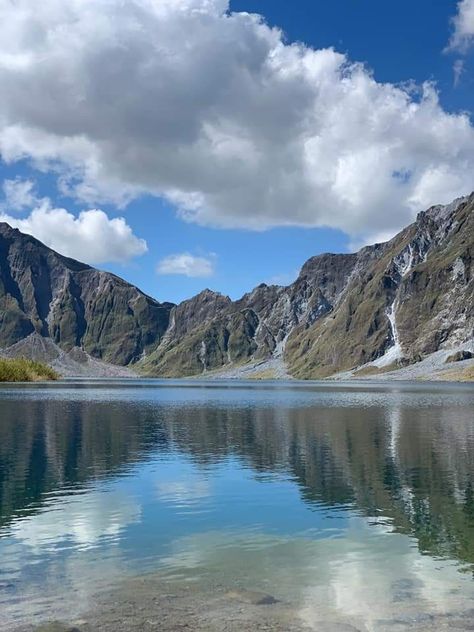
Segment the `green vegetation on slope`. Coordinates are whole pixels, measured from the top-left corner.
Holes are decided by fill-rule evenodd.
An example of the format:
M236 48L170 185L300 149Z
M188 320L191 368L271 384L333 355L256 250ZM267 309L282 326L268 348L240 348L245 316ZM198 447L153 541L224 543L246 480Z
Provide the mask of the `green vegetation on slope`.
M15 359L8 359L0 358L0 382L31 382L49 380L55 380L60 377L52 368L39 362L23 358Z

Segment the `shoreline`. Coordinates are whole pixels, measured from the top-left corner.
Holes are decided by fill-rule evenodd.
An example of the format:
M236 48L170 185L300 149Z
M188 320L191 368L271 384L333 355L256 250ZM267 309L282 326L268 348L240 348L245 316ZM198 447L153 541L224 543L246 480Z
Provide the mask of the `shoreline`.
M466 604L466 608L442 613L426 608L422 602L410 601L395 604L382 615L372 618L350 616L322 604L296 603L286 599L284 595L276 595L235 585L209 584L204 587L200 581L167 581L157 574L149 574L119 581L119 586L111 590L103 590L94 597L90 606L75 616L8 627L9 632L123 632L140 631L175 632L181 630L197 632L311 632L367 632L374 629L378 632L441 631L470 629L473 618L472 604Z

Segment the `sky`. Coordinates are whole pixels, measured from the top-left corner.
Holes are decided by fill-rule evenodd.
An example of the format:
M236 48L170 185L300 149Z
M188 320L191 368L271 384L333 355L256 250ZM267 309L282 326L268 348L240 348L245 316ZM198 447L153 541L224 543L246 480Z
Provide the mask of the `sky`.
M118 274L159 300L178 302L208 287L236 298L260 283L289 284L308 257L324 252L348 252L369 243L388 239L430 205L449 202L474 190L474 0L399 0L385 3L378 0L132 0L43 0L40 11L35 0L0 0L0 219L31 234L59 252Z

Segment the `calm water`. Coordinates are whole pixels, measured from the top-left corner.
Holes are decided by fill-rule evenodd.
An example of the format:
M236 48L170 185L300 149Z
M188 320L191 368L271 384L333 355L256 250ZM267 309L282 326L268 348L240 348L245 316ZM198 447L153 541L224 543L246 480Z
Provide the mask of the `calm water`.
M323 611L352 617L375 630L379 621L430 613L466 611L474 608L474 389L471 385L379 384L327 384L221 382L98 381L0 387L0 629L11 629L14 622L54 618L86 609L97 590L113 584L121 577L155 572L167 580L263 590L295 604L302 619L311 624Z

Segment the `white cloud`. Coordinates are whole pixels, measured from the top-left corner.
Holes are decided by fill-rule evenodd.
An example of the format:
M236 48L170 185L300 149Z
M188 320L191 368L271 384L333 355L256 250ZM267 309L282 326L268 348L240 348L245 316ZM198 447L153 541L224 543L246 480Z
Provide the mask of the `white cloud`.
M196 480L188 480L160 481L156 484L157 496L163 502L183 508L198 505L211 496L212 490L209 481L202 479Z
M463 52L467 52L474 42L474 0L459 0L457 7L457 13L453 20L454 30L448 46L448 50L457 50Z
M34 193L34 182L28 179L17 178L13 179L6 179L3 183L4 202L0 206L0 208L5 208L6 211L21 211L26 208L30 208L36 203L37 199Z
M214 264L215 256L211 255L207 257L195 256L189 253L179 253L167 256L160 261L157 266L157 273L163 275L183 275L189 277L211 277L214 273Z
M464 60L462 59L456 59L453 65L453 72L454 78L453 82L455 88L458 86L465 71L465 67Z
M184 537L177 537L169 547L169 555L161 560L162 566L182 574L194 569L205 569L206 573L220 574L232 567L235 585L243 584L257 590L266 586L277 598L283 597L298 605L297 615L311 630L342 629L380 630L383 625L380 621L388 622L408 620L420 612L433 616L462 610L461 604L472 599L471 579L452 562L420 554L412 538L405 535L394 533L387 517L380 516L381 525L375 527L373 519L347 516L348 520L338 529L309 530L290 537L262 531L257 528L237 531L200 531ZM271 577L271 590L268 582Z
M39 12L35 0L0 2L0 153L7 162L29 157L42 169L57 169L63 189L94 205L106 199L121 205L143 192L165 196L177 205L182 218L205 225L262 229L277 225L328 226L342 229L358 240L383 232L393 233L430 204L447 202L474 189L474 129L467 114L451 114L442 109L435 89L430 83L417 88L378 83L368 69L331 49L314 50L300 44L286 45L279 30L268 27L259 16L229 12L226 0L110 0L98 3L94 0L44 0Z
M105 212L95 209L81 212L78 218L63 208L53 208L48 199L42 199L37 207L33 209L28 217L21 218L4 213L0 213L0 221L5 222L25 233L32 235L53 249L64 255L92 264L98 264L106 262L124 262L134 257L144 254L147 250L146 242L133 234L132 230L123 218L109 219Z
M110 492L91 491L86 495L72 496L54 510L46 510L18 522L14 524L11 531L14 537L38 552L45 550L57 550L58 543L70 539L83 550L92 547L105 537L113 541L118 541L122 532L127 525L140 522L141 514L141 507L134 499L118 490Z

